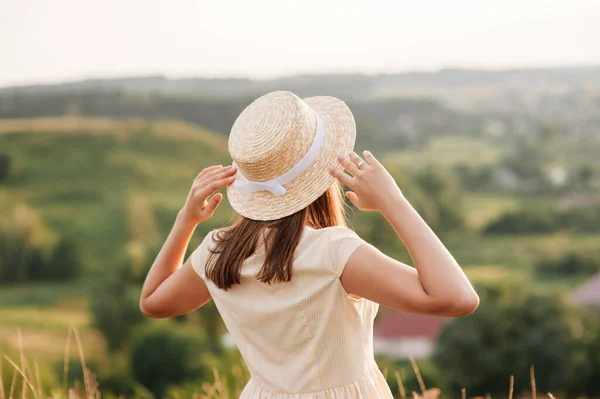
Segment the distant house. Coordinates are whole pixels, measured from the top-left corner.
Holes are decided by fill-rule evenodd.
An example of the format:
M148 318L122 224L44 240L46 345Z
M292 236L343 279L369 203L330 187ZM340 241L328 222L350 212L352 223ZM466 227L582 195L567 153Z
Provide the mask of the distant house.
M600 272L590 279L574 292L573 295L574 300L583 305L590 307L600 308Z
M434 351L436 342L443 325L448 319L440 317L410 315L397 312L386 311L380 313L376 321L374 328L374 350L376 355L383 355L395 358L405 358L412 356L415 358L425 358L431 356Z
M561 199L560 205L565 209L572 208L577 208L598 205L600 205L600 194L571 194Z

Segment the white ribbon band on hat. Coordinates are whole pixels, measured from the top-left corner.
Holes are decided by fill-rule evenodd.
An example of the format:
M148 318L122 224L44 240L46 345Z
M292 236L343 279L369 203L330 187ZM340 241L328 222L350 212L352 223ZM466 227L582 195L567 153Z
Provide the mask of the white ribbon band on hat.
M311 146L307 152L293 167L283 174L273 179L262 182L256 182L247 179L239 172L243 179L234 181L234 186L239 193L248 194L258 191L268 190L273 194L277 196L281 196L285 194L287 190L282 186L287 184L299 176L307 169L317 156L322 145L325 132L323 123L319 115L315 112L317 123L316 133Z

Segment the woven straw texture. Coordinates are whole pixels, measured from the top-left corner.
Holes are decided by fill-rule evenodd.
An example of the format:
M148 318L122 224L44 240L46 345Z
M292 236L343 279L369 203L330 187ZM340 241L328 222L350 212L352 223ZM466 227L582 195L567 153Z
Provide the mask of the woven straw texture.
M249 105L239 116L232 127L229 139L229 152L238 169L237 179L243 178L240 174L253 181L266 181L282 175L297 163L306 153L312 144L316 131L315 111L323 121L325 133L321 149L313 162L301 175L284 186L288 192L279 197L268 191L259 191L249 194L244 194L237 191L233 184L228 186L227 191L228 200L236 212L248 218L256 220L274 220L288 216L306 207L324 193L335 180L328 172L331 167L343 169L336 158L338 154L346 153L354 148L356 133L355 121L351 111L344 102L334 97L321 96L302 99L288 91L276 91L262 96Z

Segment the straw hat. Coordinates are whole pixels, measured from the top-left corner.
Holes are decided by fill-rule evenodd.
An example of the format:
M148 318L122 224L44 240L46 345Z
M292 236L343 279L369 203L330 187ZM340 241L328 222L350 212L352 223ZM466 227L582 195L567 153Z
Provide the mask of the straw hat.
M331 167L342 169L335 156L346 153L355 147L356 127L352 113L343 101L333 97L320 96L301 99L289 91L275 91L262 96L253 102L241 113L233 124L229 138L229 151L234 163L238 167L235 182L227 187L228 200L236 212L248 218L256 220L275 220L292 214L306 207L324 193L336 179L328 173Z

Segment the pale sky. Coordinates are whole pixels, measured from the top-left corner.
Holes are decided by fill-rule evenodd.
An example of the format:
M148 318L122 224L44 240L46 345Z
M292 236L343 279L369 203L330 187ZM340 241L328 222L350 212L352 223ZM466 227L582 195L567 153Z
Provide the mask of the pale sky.
M0 86L63 81L85 78L163 74L170 77L245 77L264 78L301 73L339 72L396 72L454 67L490 68L556 66L584 64L600 64L600 0L440 0L436 1L368 0L213 0L209 1L191 0L0 0Z

